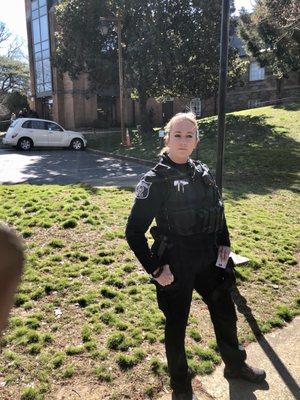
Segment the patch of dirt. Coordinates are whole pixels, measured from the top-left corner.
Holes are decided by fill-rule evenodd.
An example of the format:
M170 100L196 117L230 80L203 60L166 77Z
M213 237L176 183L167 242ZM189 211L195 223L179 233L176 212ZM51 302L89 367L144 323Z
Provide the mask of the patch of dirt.
M104 400L109 398L110 392L108 388L99 384L97 385L93 384L89 382L78 379L69 384L62 386L54 386L50 394L45 397L45 400Z

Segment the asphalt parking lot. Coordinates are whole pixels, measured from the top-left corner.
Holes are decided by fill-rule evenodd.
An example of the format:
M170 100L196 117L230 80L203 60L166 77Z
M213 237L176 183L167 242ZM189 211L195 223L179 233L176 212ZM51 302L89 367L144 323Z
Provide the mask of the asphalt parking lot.
M22 152L15 149L7 148L0 148L0 184L7 184L29 183L34 184L65 184L82 183L97 187L100 186L107 186L130 187L135 186L142 174L147 171L151 167L97 154L88 150L84 151L71 151L67 149L62 150L50 149L34 149L28 152Z

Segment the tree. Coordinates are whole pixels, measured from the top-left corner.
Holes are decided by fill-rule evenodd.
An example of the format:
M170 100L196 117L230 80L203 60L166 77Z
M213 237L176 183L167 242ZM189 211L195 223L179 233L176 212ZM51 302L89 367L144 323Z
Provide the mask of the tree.
M139 97L143 128L147 130L148 120L146 104L149 97L176 96L199 96L204 98L216 93L218 84L220 27L221 11L221 0L210 2L203 0L109 0L100 2L96 0L64 0L58 5L56 14L59 28L57 33L58 55L56 59L58 68L64 72L68 71L74 79L83 71L88 72L92 83L101 86L103 81L111 82L116 73L111 73L107 66L115 63L117 46L116 33L112 28L114 23L109 24L109 32L105 37L100 30L100 16L107 15L119 16L122 21L122 33L126 82L128 88ZM242 72L242 65L237 55L231 50L229 64L234 81Z
M57 30L55 34L57 44L55 57L53 61L60 72L68 72L70 76L73 80L77 79L82 72L88 73L91 84L91 89L97 91L117 83L117 65L116 34L113 30L112 24L110 24L108 34L104 35L101 31L100 16L107 15L109 12L104 1L92 0L66 0L57 5L56 12Z
M11 91L18 91L22 93L26 93L28 89L29 74L28 67L26 64L18 60L15 60L9 57L5 56L0 56L0 93L3 94L7 93Z
M15 91L19 92L17 96L24 96L28 92L29 86L29 70L28 65L20 60L20 44L16 39L6 47L6 54L0 56L0 101L1 109L0 114L5 115L9 110L7 103L9 103L9 98ZM4 23L0 21L0 45L2 46L11 38L11 34Z
M8 93L7 93L4 100L4 105L6 106L10 113L14 112L16 114L21 110L25 109L24 108L28 109L29 107L26 95L20 93L16 91Z
M7 41L11 36L11 34L4 23L0 21L0 44L1 44Z
M267 65L274 75L280 78L288 76L289 72L298 70L300 63L300 32L299 28L300 14L299 0L258 0L252 13L248 14L245 10L241 13L239 29L240 34L245 41L249 52L263 65Z

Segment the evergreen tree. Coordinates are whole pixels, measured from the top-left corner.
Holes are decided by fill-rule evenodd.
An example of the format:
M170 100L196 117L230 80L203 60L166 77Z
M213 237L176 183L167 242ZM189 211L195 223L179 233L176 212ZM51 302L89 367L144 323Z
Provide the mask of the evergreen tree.
M269 69L279 78L287 76L290 71L295 71L299 69L300 61L300 32L299 28L300 14L300 7L299 0L258 0L252 13L248 13L244 10L241 14L239 30L242 37L245 41L250 52L263 65L268 65Z

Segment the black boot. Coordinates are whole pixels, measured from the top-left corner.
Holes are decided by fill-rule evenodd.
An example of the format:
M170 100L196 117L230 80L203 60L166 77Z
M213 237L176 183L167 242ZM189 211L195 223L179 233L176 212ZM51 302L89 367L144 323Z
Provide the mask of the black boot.
M224 371L224 376L225 378L234 379L238 378L241 379L254 383L260 383L264 381L266 377L266 373L264 370L249 366L248 364L244 363L240 368L236 369L230 368L226 365Z

